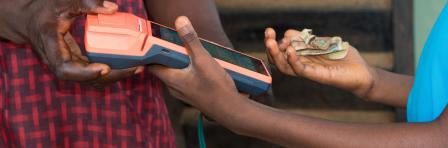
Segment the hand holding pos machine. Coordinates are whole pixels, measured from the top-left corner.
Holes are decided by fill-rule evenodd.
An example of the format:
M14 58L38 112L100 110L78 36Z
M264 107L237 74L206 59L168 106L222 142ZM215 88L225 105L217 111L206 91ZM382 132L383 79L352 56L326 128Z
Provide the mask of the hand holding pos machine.
M86 23L85 44L88 58L91 62L108 64L112 69L121 69L148 64L159 64L173 68L184 68L188 66L190 62L187 50L175 30L167 27L138 17L128 13L116 13L112 15L88 15ZM201 38L201 42L204 47L215 59L230 75L233 79L239 91L253 95L257 95L267 91L271 84L272 79L263 62L260 60L229 48L224 47Z

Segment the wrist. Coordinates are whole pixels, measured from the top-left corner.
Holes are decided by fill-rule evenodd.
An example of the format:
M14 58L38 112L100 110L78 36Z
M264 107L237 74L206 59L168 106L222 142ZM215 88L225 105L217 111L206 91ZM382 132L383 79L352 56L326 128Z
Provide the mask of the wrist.
M365 88L367 88L365 92L362 96L358 96L368 101L373 101L377 93L377 90L379 86L380 88L381 81L380 77L381 73L381 70L377 68L371 67L369 67L372 79L370 85Z
M378 69L374 67L368 66L369 75L367 76L366 77L367 80L366 81L363 86L362 86L354 92L354 94L361 98L366 100L369 101L375 92L376 88L379 83L380 79L379 78L379 71Z
M238 133L239 129L242 124L239 124L244 121L245 115L250 109L250 102L249 98L243 96L235 92L236 93L226 93L225 95L221 95L213 98L208 98L208 103L200 104L199 108L204 114L218 122L220 124L224 126L237 133Z

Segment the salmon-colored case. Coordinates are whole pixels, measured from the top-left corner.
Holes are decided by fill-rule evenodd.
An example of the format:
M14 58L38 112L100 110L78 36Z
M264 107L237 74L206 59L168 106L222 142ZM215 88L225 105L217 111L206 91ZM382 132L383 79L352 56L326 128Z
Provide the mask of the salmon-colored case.
M160 33L160 27L170 32L174 30L165 26L143 19L128 13L116 13L112 15L88 15L86 23L85 44L87 55L92 62L103 63L108 64L111 68L118 69L133 67L138 65L153 64L159 64L175 68L183 68L188 66L189 62L188 51L181 44L163 39L164 37L154 35ZM221 50L226 53L226 55L216 54L212 54L220 65L224 67L231 76L240 91L254 95L257 95L267 91L271 84L272 79L266 67L261 60L203 39L200 40L207 44L206 48L213 48L214 51ZM234 59L237 57L226 57L222 58L221 56L231 56L234 55L245 59Z

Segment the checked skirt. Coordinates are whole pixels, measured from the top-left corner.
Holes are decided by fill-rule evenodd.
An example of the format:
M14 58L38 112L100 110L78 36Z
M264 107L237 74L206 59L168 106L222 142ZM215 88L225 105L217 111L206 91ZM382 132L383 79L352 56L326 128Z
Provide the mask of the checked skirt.
M148 147L152 148L175 147L174 136L164 101L161 95L162 85L160 81L149 73L145 72L115 83L104 88L98 89L83 85L78 83L58 80L40 60L36 53L28 45L18 45L0 40L0 148L7 147L55 148L60 147L68 148L73 147L100 147L127 147L131 148ZM120 7L120 11L131 12L141 17L146 17L142 0L116 0ZM85 18L80 18L73 27L72 34L82 48L84 24Z

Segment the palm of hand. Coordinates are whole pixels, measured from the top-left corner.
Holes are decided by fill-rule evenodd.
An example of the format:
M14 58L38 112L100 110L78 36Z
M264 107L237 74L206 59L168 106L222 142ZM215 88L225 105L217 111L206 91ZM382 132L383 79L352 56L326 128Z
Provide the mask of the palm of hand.
M347 57L341 60L329 60L323 57L319 56L306 56L298 57L297 61L289 64L300 64L304 66L301 72L295 72L293 71L292 75L297 76L302 76L317 82L324 84L331 85L344 89L351 91L358 95L364 95L369 90L373 83L374 76L369 67L364 61L356 49L350 47L349 52Z
M376 77L371 67L366 64L356 49L350 46L348 54L344 59L338 60L329 60L326 58L319 56L297 56L295 51L290 44L290 38L297 35L298 31L292 30L287 31L281 43L277 43L275 31L269 28L266 32L265 42L268 49L268 57L272 63L276 66L279 71L285 74L293 76L299 76L324 84L335 86L352 92L360 96L366 95L373 85L374 80Z

